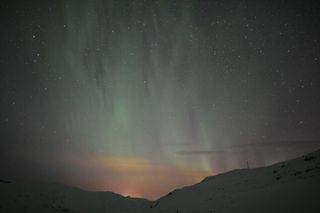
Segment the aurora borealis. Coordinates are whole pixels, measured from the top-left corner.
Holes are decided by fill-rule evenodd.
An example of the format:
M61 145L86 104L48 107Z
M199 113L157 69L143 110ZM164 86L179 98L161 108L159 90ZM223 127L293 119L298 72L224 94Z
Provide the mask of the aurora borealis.
M175 188L195 183L207 176L237 168L260 166L287 159L320 146L320 113L320 81L319 74L320 52L319 48L320 28L317 0L306 3L299 1L209 1L189 0L184 1L168 0L133 1L101 0L63 0L57 1L4 1L1 5L1 97L1 160L7 164L1 174L4 178L13 179L25 178L58 181L90 190L109 190L126 195L153 198L167 193Z

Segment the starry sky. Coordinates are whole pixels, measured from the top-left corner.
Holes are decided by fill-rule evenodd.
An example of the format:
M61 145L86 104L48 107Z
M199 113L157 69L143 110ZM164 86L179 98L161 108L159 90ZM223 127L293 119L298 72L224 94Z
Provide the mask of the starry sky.
M195 183L208 176L233 169L268 165L320 148L320 4L316 1L190 0L97 0L13 1L5 0L0 2L0 156L1 164L0 179L60 182L89 190L112 191L125 195L154 199L176 188Z

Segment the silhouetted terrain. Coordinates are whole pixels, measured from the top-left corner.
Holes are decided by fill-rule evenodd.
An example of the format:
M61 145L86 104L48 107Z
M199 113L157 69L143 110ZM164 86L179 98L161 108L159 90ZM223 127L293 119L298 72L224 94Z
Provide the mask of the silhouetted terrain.
M118 213L123 212L141 213L146 212L173 212L245 212L320 212L320 150L317 151L296 159L275 164L271 166L259 168L235 170L215 176L208 177L199 183L194 185L175 190L167 195L155 201L126 197L110 192L88 192L79 189L58 184L28 183L12 183L8 181L0 181L0 212L31 212L38 213L60 212L62 213L73 212L85 213L106 212Z

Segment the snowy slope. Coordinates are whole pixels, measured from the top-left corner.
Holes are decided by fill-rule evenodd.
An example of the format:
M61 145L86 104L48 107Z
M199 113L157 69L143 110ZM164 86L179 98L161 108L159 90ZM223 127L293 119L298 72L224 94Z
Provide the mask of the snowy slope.
M89 213L112 212L116 213L125 212L139 212L147 207L149 205L146 205L149 201L142 199L137 199L129 198L110 192L89 192L76 188L68 187L60 184L18 183L4 183L0 185L0 212L5 212L12 213L18 212L43 213L56 212L69 213L73 212L82 213Z
M267 167L252 169L235 170L224 174L205 178L202 182L192 186L173 191L166 196L161 198L153 203L153 207L151 212L239 212L247 213L252 212L320 212L320 150L306 156Z
M109 212L116 213L124 212L139 213L148 212L152 213L161 212L165 213L186 212L242 212L246 213L253 212L320 212L320 150L308 155L289 161L262 168L237 170L215 176L205 178L203 181L195 185L176 190L161 198L152 202L142 199L127 198L111 192L88 192L75 188L64 186L59 184L19 183L8 183L5 181L0 181L0 212L40 212L44 213L55 212L86 212L90 213L101 212Z

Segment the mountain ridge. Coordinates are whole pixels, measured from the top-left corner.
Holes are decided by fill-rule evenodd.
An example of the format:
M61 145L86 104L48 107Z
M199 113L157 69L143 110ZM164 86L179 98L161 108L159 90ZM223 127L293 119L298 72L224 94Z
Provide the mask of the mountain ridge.
M136 213L171 212L269 212L299 212L308 210L308 212L318 212L320 209L320 205L318 201L320 197L320 149L306 155L286 161L277 163L264 167L245 169L237 169L233 170L213 176L208 176L198 183L190 186L186 186L172 191L156 200L152 201L146 199L126 197L113 192L89 192L76 187L72 187L57 183L45 184L47 183L17 183L6 181L0 182L0 212L60 212L64 213L69 212L129 212Z

